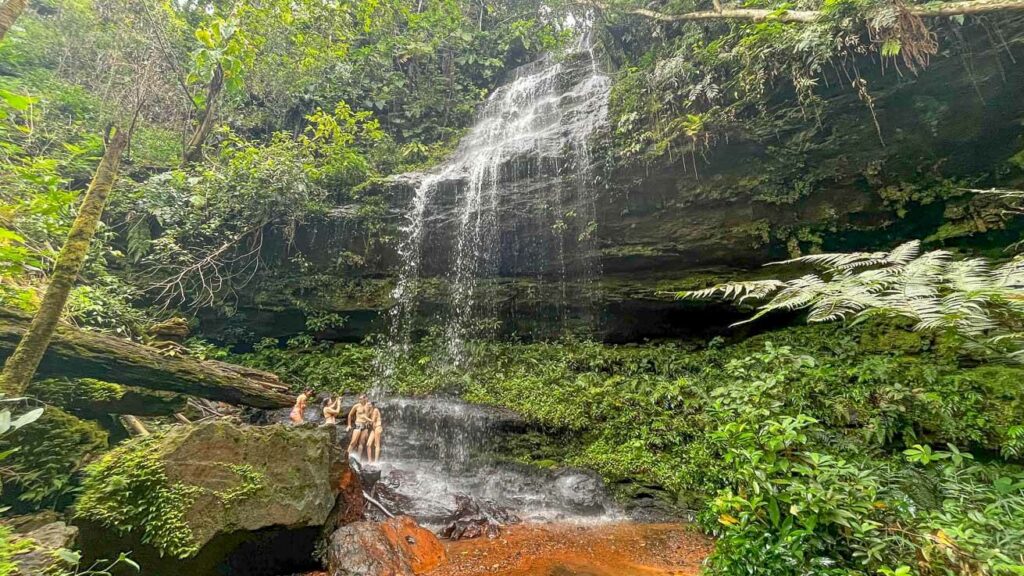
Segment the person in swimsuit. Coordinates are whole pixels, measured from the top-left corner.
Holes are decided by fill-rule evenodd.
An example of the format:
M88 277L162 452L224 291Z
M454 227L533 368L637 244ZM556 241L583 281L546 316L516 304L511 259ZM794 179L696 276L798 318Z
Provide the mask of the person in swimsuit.
M346 432L352 431L352 436L348 448L348 452L351 456L354 453L359 459L372 429L372 424L370 419L371 411L371 407L367 395L360 395L358 403L353 406L348 415ZM353 431L353 419L355 422Z
M370 418L372 427L366 446L366 450L367 460L371 463L375 463L379 460L381 448L381 439L383 428L381 412L375 401L371 403L371 414Z
M298 425L304 423L304 412L308 399L314 392L310 389L306 389L297 397L290 414L290 418L294 425Z
M337 417L340 413L341 409L341 397L330 397L330 396L324 400L322 409L324 418L324 425L333 425L337 424Z

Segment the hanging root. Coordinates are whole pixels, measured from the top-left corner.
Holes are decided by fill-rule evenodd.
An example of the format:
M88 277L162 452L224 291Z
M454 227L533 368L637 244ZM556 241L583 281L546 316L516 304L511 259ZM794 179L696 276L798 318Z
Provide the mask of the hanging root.
M894 0L888 5L878 10L868 21L868 31L871 41L878 46L883 58L899 59L907 69L916 74L918 70L926 68L930 62L930 57L938 53L938 43L936 34L929 30L921 17L913 13L900 0Z

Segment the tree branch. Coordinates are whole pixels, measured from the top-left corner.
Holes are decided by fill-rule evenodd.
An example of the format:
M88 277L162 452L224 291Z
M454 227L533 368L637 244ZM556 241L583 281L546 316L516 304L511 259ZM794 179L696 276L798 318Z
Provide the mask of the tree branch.
M679 14L667 14L644 8L620 9L597 1L585 0L581 4L593 6L605 11L638 15L662 22L670 22L712 20L744 20L756 22L771 20L782 22L809 23L817 21L822 13L818 11L799 10L795 11L783 11L764 9L740 8L725 8L721 10L711 10L691 12ZM920 5L910 5L906 7L909 14L924 18L980 14L1005 11L1024 11L1024 0L970 0L964 1L945 2Z

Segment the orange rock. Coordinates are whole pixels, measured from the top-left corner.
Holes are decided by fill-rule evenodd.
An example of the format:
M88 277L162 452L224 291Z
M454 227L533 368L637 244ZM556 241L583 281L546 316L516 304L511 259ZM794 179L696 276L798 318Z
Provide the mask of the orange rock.
M684 524L639 524L623 522L583 526L570 524L526 525L507 526L501 539L486 540L476 539L450 542L446 544L451 561L431 571L427 576L536 576L553 574L599 576L693 576L699 575L703 561L711 551L713 541Z
M398 551L414 574L421 574L429 571L439 566L447 561L447 556L444 546L432 532L421 527L410 516L400 516L382 523L381 530L394 549Z
M339 484L339 502L345 502L345 508L341 513L337 521L338 526L358 521L362 519L364 511L365 503L362 486L358 473L350 467L346 466L340 477Z
M341 527L332 534L328 550L328 567L330 576L415 576L437 568L447 562L447 554L442 544L432 532L422 528L410 517L401 516L381 523L363 521Z

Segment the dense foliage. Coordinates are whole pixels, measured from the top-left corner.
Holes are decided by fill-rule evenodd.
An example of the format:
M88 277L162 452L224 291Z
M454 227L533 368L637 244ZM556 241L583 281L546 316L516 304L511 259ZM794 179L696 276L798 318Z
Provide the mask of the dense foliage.
M233 312L245 285L275 263L306 272L306 255L292 250L302 227L344 207L366 253L395 240L384 177L431 166L452 150L482 99L517 67L566 41L556 2L460 0L37 0L0 46L0 306L35 310L112 124L133 132L116 190L64 316L79 326L145 341L153 324L172 315ZM783 292L763 310L812 308L811 320L889 316L917 323L866 323L857 327L801 326L738 341L611 346L586 340L468 343L467 363L456 370L446 364L441 337L431 334L395 363L389 387L403 394L456 394L469 401L512 408L544 432L515 445L513 457L540 466L576 465L599 471L623 499L656 492L673 509L690 511L719 540L706 570L715 575L1024 575L1024 370L999 361L1020 341L1020 261L955 260L949 252L917 253L917 243L888 253L805 257L801 264L825 264L823 275L725 288L763 296ZM946 175L939 160L886 144L912 145L918 133L890 133L886 121L905 114L930 133L963 130L958 109L928 98L878 105L935 58L960 59L985 108L969 55L978 49L994 71L1021 45L1020 22L954 17L925 22L904 3L876 0L754 1L744 6L773 12L759 21L654 22L625 2L603 6L605 57L619 66L610 103L613 137L604 152L612 169L660 164L685 173L708 198L790 205L836 183L841 165L856 165L860 185L901 219L911 207L967 196L970 187L1022 181L1022 144L993 160ZM111 436L78 405L119 399L131 382L60 379L36 382L28 391L51 405L18 418L0 409L0 467L6 501L24 510L75 505L76 515L141 539L171 557L189 557L197 548L181 516L196 494L194 487L169 481L149 436L106 451ZM271 337L242 357L198 338L164 352L227 359L277 373L288 382L322 391L355 392L374 386L379 347L318 342L312 337L347 321L341 314L300 301L309 333L284 344ZM1006 206L949 204L929 243L1006 226ZM758 174L705 186L699 182L704 160L729 141L757 151ZM752 217L742 223L764 243L782 239L793 256L822 248L822 230L795 224L775 229ZM646 3L644 7L675 14L705 8L699 2L674 1ZM0 524L0 576L20 543ZM242 488L217 496L228 501L257 491L260 478L241 468ZM348 251L333 256L341 277L364 256ZM792 10L818 10L814 21L790 22L780 17ZM309 273L296 294L325 281ZM902 164L890 180L886 162Z
M358 197L361 186L375 178L434 161L451 147L481 100L507 70L558 44L563 35L553 23L539 19L531 2L511 3L377 1L336 5L319 1L194 3L168 2L85 2L54 0L35 3L0 49L0 139L5 167L0 218L0 258L4 279L0 303L30 310L37 306L40 287L74 216L74 203L102 151L104 127L110 122L133 127L133 137L121 184L85 272L67 313L72 320L98 328L138 337L151 316L132 306L150 303L195 306L217 302L249 279L260 260L263 235L279 229L287 237L298 221L326 210L328 198Z
M48 407L36 423L0 437L0 451L15 450L4 462L5 474L9 479L10 492L21 501L38 506L55 506L64 503L60 500L76 489L75 473L90 459L108 448L108 433L96 422L79 419L55 407Z
M395 385L400 393L456 392L469 401L506 406L527 416L559 438L549 446L528 446L522 456L543 466L558 462L596 469L626 497L645 486L662 486L669 503L697 511L705 527L722 538L709 567L715 574L883 573L905 569L922 574L996 573L1020 568L1024 469L998 460L1018 461L1024 451L1024 389L1019 368L1000 366L961 367L955 342L912 333L897 325L874 325L860 330L828 326L793 328L732 345L716 344L696 350L676 345L610 346L588 342L520 344L475 343L469 370L449 373L434 360L432 342L425 342L395 369ZM355 345L312 346L300 341L290 350L268 347L239 359L251 365L271 369L321 390L353 392L369 387L374 349Z

